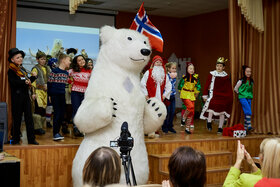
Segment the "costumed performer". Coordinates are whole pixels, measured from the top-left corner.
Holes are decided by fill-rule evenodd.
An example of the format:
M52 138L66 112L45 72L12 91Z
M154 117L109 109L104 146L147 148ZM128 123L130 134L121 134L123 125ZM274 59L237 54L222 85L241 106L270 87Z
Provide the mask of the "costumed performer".
M170 97L172 86L169 80L169 78L166 74L165 68L163 64L163 59L158 55L157 55L152 59L152 63L150 69L146 71L141 80L141 88L147 100L150 98L155 97L162 101L166 100L164 99L169 99ZM151 133L147 136L150 138L154 138L155 137L155 133Z
M244 126L245 130L252 130L251 121L252 112L251 108L251 104L253 97L253 86L254 82L251 76L251 68L248 66L244 65L243 67L242 65L242 73L243 77L238 81L234 89L234 91L238 94L238 98L240 102L241 103L245 118L244 121Z
M40 135L45 134L45 132L43 129L46 120L46 116L47 98L48 100L47 91L47 83L49 75L51 71L51 69L46 64L46 54L39 50L36 54L36 60L38 63L33 67L31 71L36 73L37 75L37 79L32 84L32 88L33 95L32 93L32 98L34 101L34 105L35 107L33 115L35 134Z
M192 134L190 129L191 125L193 130L194 128L194 123L193 123L195 108L195 101L201 89L200 80L199 82L198 74L195 74L195 69L193 64L188 62L187 67L186 75L183 75L178 85L178 89L180 92L180 98L182 99L183 103L186 107L186 110L182 118L182 120L181 124L184 124L186 120L187 120L185 132L188 134Z
M46 124L47 128L52 128L51 120L53 109L53 107L50 101L50 96L48 95L46 111ZM51 71L57 67L57 60L58 62L57 58L53 58L49 55L47 55L47 64L51 70Z
M88 68L86 61L83 55L78 55L73 58L72 63L72 69L68 70L69 76L69 78L68 83L72 85L71 88L71 101L73 110L72 113L73 120L79 107L84 99L84 94L88 85L89 80L91 75L91 69ZM82 137L84 136L79 130L73 122L73 130L74 136L78 137Z
M36 80L36 74L32 72L32 76L28 77L27 71L22 65L23 60L25 53L17 48L13 48L8 51L9 55L8 60L9 61L8 80L10 85L11 91L12 116L13 120L12 133L12 137L11 144L20 144L20 140L22 115L24 112L24 116L27 134L28 143L38 145L39 143L35 139L33 118L32 120L31 102L29 92L30 87L32 82Z
M69 68L71 62L69 56L65 54L61 53L59 56L58 65L58 67L52 70L49 77L47 85L48 87L48 95L50 96L52 105L53 105L54 114L53 119L53 140L56 141L64 139L64 138L60 133L60 129L63 121L65 109L65 87L67 83L68 79L68 72L65 70Z
M207 120L207 128L210 132L212 129L212 117L219 117L219 124L217 134L222 134L223 130L223 126L225 118L229 118L231 113L233 100L233 95L230 77L228 75L224 70L225 68L225 64L228 60L223 57L218 57L216 64L216 70L210 72L207 79L202 96L205 103L202 110L200 117L202 119Z
M169 131L173 133L176 133L175 129L173 127L173 121L175 113L175 106L176 102L175 97L176 93L176 89L175 87L177 74L176 70L177 66L176 62L170 62L166 64L167 74L169 79L172 86L172 88L169 101L166 98L166 100L168 104L166 104L167 108L167 116L162 127L162 131L165 133L169 133L167 132Z

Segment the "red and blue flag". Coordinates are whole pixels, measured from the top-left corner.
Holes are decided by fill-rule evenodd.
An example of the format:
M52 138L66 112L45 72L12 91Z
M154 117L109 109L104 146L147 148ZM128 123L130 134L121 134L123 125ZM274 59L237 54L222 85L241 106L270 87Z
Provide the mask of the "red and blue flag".
M130 27L130 29L135 30L143 34L149 38L151 45L152 48L160 52L164 51L163 50L163 40L162 36L160 32L152 23L149 19L144 8L144 4L143 2L137 14Z

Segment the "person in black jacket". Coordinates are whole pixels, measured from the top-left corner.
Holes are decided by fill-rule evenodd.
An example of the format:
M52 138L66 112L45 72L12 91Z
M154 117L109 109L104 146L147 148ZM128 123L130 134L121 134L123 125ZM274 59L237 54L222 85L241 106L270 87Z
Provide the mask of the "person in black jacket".
M17 48L13 48L8 51L9 55L8 59L9 63L8 78L10 84L11 92L12 114L13 122L12 135L12 139L11 144L20 144L20 132L22 115L24 112L24 117L25 121L27 134L28 144L33 144L38 145L39 143L35 140L34 129L34 125L32 117L31 107L31 103L29 95L29 88L31 84L36 78L36 74L34 74L30 77L28 77L27 71L22 67L22 63L25 53Z

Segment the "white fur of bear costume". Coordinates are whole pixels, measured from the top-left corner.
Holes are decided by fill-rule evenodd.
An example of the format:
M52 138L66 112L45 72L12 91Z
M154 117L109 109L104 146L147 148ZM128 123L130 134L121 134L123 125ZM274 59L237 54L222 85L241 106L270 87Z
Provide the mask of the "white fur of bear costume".
M144 139L144 133L148 133L155 132L163 123L166 117L166 106L159 100L153 97L147 103L140 87L140 73L150 59L151 48L147 37L133 30L125 29L116 29L109 26L105 26L101 28L100 36L102 44L97 61L89 81L88 87L85 93L85 97L75 116L74 121L80 131L84 132L85 136L77 152L73 162L72 173L73 183L74 187L82 187L82 171L86 160L91 153L98 147L110 145L110 140L116 140L119 136L122 123L126 121L131 135L134 139L134 146L131 152L132 161L136 178L138 184L145 184L148 179L149 171L147 154ZM125 184L124 172L122 167L121 183ZM119 149L115 149L119 154Z

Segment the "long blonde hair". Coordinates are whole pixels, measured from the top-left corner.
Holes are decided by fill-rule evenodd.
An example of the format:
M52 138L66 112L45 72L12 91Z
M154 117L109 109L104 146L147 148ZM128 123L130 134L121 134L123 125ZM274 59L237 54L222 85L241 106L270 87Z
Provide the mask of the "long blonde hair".
M262 173L263 177L270 178L280 178L280 138L266 138L268 139L264 139L260 146L260 153L263 154L262 171Z

